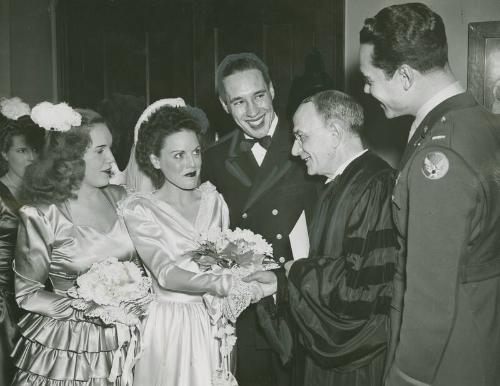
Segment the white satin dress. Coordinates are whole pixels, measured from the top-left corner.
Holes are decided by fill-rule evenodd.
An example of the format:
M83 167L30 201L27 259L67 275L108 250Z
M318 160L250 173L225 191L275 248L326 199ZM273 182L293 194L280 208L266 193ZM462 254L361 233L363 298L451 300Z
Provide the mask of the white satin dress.
M215 336L216 332L202 298L202 293L175 292L164 287L168 281L175 281L173 266L197 273L199 267L184 254L198 247L195 241L204 232L213 227L227 228L229 219L227 206L222 197L211 183L205 182L198 188L202 193L199 211L194 226L167 203L156 198L155 193L135 193L121 204L121 211L131 237L140 256L153 278L153 287L157 297L156 301L152 303L146 320L143 341L144 351L135 367L134 386L206 386L211 384L212 373L218 365L218 345Z

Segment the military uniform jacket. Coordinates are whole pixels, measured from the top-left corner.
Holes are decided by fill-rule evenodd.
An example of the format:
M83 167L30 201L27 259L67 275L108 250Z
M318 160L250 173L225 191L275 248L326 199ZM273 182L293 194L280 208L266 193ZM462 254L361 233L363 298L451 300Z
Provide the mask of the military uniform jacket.
M500 120L478 105L470 94L464 93L445 100L427 115L414 134L403 156L393 196L394 219L401 238L401 256L393 308L402 310L399 340L386 385L491 386L500 384L500 134Z
M203 155L202 179L211 181L223 196L229 208L231 228L239 227L249 229L262 235L273 247L275 260L280 263L292 258L288 235L292 230L302 212L307 209L307 214L311 213L317 198L317 179L307 176L302 162L291 155L292 137L288 128L278 125L269 148L260 168L251 152L241 152L239 146L244 134L239 129L232 132L207 150Z
M276 262L282 264L292 258L289 235L304 209L309 222L317 197L318 185L321 186L321 180L307 176L303 163L298 158L291 156L292 138L291 132L286 126L282 125L280 120L261 166L259 167L251 151L242 152L239 145L244 135L240 129L235 130L207 149L203 154L202 179L211 181L227 202L229 208L231 228L239 227L248 229L260 234L272 245ZM239 344L247 344L268 347L267 339L260 333L255 336L255 315L251 318L243 312L238 321ZM249 335L248 341L240 335Z

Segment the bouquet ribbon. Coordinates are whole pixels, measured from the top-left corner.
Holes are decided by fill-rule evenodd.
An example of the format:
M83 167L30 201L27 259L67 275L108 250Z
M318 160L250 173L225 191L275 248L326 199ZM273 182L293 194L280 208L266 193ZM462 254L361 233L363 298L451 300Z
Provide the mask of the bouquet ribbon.
M122 347L128 342L127 350L125 355L123 368L121 378L122 376L122 385L125 386L132 385L133 379L133 373L132 371L135 364L141 353L135 354L140 338L140 329L136 326L127 326L121 323L117 323L116 326L118 342L118 347L114 352L112 366L108 379L109 382L115 382L118 375L119 365L123 355L122 352ZM139 340L133 331L137 330L139 334Z

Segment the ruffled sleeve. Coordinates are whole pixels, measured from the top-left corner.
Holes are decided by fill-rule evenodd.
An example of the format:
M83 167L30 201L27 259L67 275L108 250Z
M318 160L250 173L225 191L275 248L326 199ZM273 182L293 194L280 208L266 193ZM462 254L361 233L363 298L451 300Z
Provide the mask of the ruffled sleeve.
M15 284L16 300L20 307L30 312L37 313L57 319L69 318L73 312L70 298L45 290L45 284L49 276L52 248L54 241L54 232L50 223L41 210L30 206L25 206L19 212L20 216L14 269L15 273Z

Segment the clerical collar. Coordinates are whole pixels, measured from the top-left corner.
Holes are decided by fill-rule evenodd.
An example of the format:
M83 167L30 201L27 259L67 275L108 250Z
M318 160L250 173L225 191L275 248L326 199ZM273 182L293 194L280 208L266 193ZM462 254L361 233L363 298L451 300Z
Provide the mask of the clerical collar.
M408 143L418 127L425 117L429 113L438 105L447 99L466 91L460 84L458 80L444 88L427 101L425 104L420 107L416 114L415 119L411 126L410 132L408 138Z
M368 149L365 149L360 152L355 154L355 155L344 162L336 171L333 176L327 179L325 183L326 184L327 184L332 181L338 176L342 174L349 165L356 159L365 153Z
M273 120L272 120L269 131L266 135L268 135L272 137L276 129L278 122L278 118L276 114L274 114ZM244 132L244 137L248 139L249 139L253 138L245 133Z

